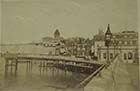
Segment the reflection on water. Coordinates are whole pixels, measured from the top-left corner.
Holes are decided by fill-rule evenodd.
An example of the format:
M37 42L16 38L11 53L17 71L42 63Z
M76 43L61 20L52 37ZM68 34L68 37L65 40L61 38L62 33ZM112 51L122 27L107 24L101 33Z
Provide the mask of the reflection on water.
M14 72L12 72L12 69L9 70L6 77L4 74L4 59L1 59L0 62L0 90L4 90L21 91L45 91L62 91L66 89L67 88L72 88L78 84L80 82L85 79L88 75L86 74L79 73L67 71L56 68L48 67L44 67L40 68L39 66L39 62L35 61L34 63L33 61L32 69L27 68L27 64L26 63L22 63L18 65L18 68L17 75L14 74Z

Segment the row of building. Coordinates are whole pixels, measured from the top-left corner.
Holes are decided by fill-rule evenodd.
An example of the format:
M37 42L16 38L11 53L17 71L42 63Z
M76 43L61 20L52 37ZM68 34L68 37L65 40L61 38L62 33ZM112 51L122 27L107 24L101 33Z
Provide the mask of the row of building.
M55 55L69 55L69 56L73 55L76 57L91 58L95 59L99 61L106 61L107 59L107 48L105 45L105 33L101 30L98 31L100 32L96 35L94 35L93 39L87 39L79 37L75 37L64 39L64 38L60 36L60 33L58 29L57 29L54 34L54 38L52 37L46 37L42 38L42 42L45 47L55 47L56 49ZM137 62L138 60L138 33L134 31L121 31L123 32L113 33L112 35L111 42L109 48L109 58L110 60L114 58L116 54L121 53L121 56L124 62L130 62L128 63ZM111 32L110 30L110 26L108 26L107 31Z
M109 48L109 59L110 61L114 58L116 54L120 53L122 61L130 63L137 62L138 62L138 32L132 31L124 31L117 33L113 33L112 35L111 42ZM97 56L99 61L106 61L107 59L108 54L107 53L107 47L105 45L105 34L103 32L99 32L99 34L94 36L94 44L92 48L92 51L95 52L95 56ZM110 26L107 31L108 31L112 32L110 30Z

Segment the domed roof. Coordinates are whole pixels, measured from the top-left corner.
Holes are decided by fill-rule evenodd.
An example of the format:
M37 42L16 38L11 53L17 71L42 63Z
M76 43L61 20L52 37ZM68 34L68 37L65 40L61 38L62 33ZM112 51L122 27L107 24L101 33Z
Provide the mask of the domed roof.
M60 34L59 30L57 28L54 34Z

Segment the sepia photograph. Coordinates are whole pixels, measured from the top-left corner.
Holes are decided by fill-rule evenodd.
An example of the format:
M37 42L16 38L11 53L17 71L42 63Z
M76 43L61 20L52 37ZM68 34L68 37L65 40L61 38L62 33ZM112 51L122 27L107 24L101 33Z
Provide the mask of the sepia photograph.
M138 0L1 0L0 3L0 91L140 91L139 84L139 60L140 54L139 45L140 41L138 25Z

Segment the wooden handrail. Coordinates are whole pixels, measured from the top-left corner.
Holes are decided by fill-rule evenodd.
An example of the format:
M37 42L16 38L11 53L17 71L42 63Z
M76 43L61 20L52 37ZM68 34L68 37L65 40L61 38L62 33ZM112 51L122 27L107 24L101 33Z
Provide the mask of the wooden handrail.
M85 86L87 84L88 84L89 81L100 71L106 66L104 65L103 65L100 67L89 76L83 81L74 88L79 88Z

